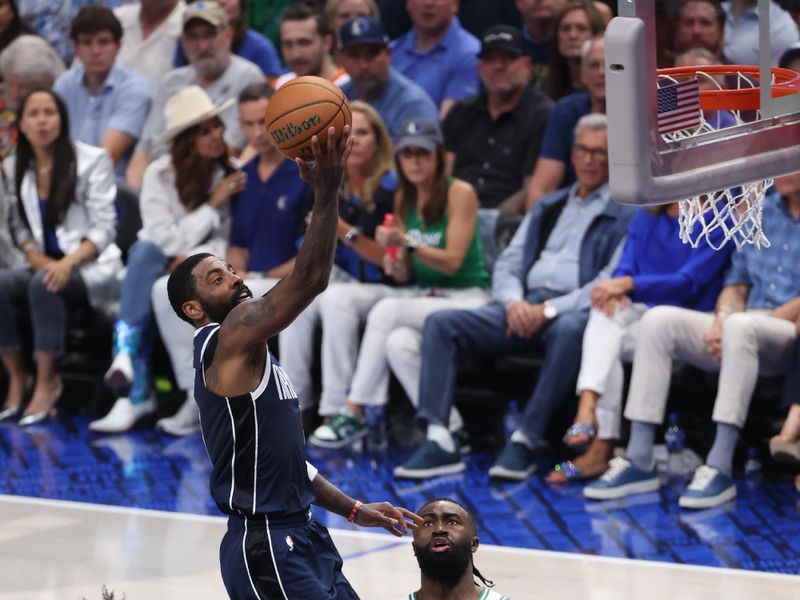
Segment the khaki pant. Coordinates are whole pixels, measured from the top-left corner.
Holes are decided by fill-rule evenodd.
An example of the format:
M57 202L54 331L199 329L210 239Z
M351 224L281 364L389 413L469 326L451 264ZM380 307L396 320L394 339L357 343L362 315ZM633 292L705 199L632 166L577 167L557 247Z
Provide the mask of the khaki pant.
M795 323L773 317L762 311L751 311L731 314L724 321L722 339L722 361L715 360L706 349L703 336L713 326L715 315L679 308L662 306L651 309L642 317L634 356L633 371L625 416L628 420L659 424L663 421L672 370L673 361L677 359L710 372L719 372L718 390L713 413L713 421L742 427L746 419L750 401L759 375L778 375L787 372L791 366L792 351L796 337Z

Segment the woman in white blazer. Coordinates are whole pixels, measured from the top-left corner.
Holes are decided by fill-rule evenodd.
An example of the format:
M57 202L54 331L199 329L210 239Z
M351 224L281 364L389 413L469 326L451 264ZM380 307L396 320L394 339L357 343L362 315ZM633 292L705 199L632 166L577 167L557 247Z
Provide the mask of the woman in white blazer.
M218 115L233 103L232 99L216 106L200 86L188 86L167 99L164 110L168 128L161 141L170 143L170 152L150 164L145 171L140 197L142 224L137 241L128 252L127 271L122 285L119 315L115 324L114 359L106 375L106 382L119 396L108 415L89 424L94 432L115 433L130 429L138 419L156 410L150 375L150 341L155 333L151 294L155 281L188 256L202 250L224 256L227 247L230 228L230 199L244 188L245 176L230 161L224 138L224 126Z
M116 189L113 165L106 150L70 141L67 111L61 99L50 90L36 90L24 97L19 108L19 135L16 156L7 158L3 166L14 195L11 214L11 228L16 243L25 256L27 264L23 268L0 271L0 358L9 375L9 389L0 420L16 416L20 410L28 376L21 351L21 333L18 326L29 318L32 324L36 365L36 377L32 398L19 425L29 425L47 418L60 397L62 384L56 368L56 360L63 352L68 311L83 305L101 307L115 300L118 295L117 274L122 267L120 251L114 243L116 232L115 196Z

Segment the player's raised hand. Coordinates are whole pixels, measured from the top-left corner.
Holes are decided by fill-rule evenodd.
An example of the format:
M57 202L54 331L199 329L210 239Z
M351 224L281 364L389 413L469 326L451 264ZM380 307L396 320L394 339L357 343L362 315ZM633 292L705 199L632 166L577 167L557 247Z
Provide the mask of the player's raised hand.
M346 125L342 131L341 139L336 143L336 131L335 127L330 127L327 132L328 139L323 151L318 135L313 136L311 142L311 148L314 160L310 163L300 158L294 159L300 170L300 176L317 190L328 193L337 191L342 185L344 170L355 140L350 134L350 126Z
M415 529L424 522L422 518L407 509L400 507L396 507L387 502L376 502L362 505L354 521L356 524L367 527L381 527L398 537L404 536L409 529Z

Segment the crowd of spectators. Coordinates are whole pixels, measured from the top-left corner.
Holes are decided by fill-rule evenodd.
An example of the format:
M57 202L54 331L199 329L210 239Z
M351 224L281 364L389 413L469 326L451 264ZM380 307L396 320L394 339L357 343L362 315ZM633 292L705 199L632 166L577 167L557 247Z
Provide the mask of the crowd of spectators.
M95 433L125 432L145 417L159 413L158 427L171 435L189 435L199 428L192 387L192 331L174 316L166 294L166 276L187 256L201 250L224 256L255 292L262 294L290 272L310 214L310 191L292 164L272 147L262 120L273 90L297 76L321 76L339 85L351 102L356 145L347 163L335 265L328 289L278 338L279 354L303 410L323 419L308 441L322 448L348 446L368 433L367 411L389 402L389 375L395 375L425 428L422 445L395 473L397 477L422 478L463 471L467 437L454 388L463 357L536 352L544 358L530 398L489 475L518 481L532 475L554 413L575 406L575 421L563 437L564 449L575 455L549 473L550 482L594 478L583 491L588 498L613 498L658 489L652 446L664 414L674 360L719 373L713 447L679 501L692 509L713 506L734 497L731 461L759 375L786 375L787 419L768 446L775 457L800 463L800 402L794 380L800 377L800 246L794 231L800 220L800 175L780 177L766 199L763 225L773 244L765 250L690 248L677 240L677 204L639 210L616 203L609 190L604 35L614 3L585 0L525 0L471 3L464 0L343 0L255 3L244 0L39 1L0 0L0 154L4 160L0 207L0 356L8 384L0 420L17 419L22 427L51 418L63 388L58 368L73 310L93 310L114 320L113 354L104 381L116 396L112 409L89 424ZM758 15L755 0L657 0L659 66L759 62ZM770 3L771 64L800 69L798 16ZM151 376L151 348L158 334L166 347L183 402L176 415L161 415ZM138 195L142 227L130 248L115 245L119 190ZM496 248L496 226L503 216L521 222L506 248ZM311 381L316 339L321 328L322 392L318 401ZM613 458L614 444L622 435L623 408L632 430L624 456ZM705 117L720 129L733 123L725 111ZM623 397L624 363L633 363L628 401ZM24 354L26 329L32 330L33 364Z

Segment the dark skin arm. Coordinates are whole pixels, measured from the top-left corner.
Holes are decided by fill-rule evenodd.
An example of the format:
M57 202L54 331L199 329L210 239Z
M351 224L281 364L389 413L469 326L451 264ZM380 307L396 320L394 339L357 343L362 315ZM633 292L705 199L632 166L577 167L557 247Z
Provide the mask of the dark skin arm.
M414 529L423 522L420 517L404 508L394 506L387 502L376 502L362 505L354 520L357 525L369 527L382 527L397 537L401 537L406 534L409 527ZM316 498L315 504L329 511L347 518L351 513L356 501L318 474L312 484Z
M335 142L335 129L329 128L327 148L324 154L316 136L312 139L313 167L301 159L297 159L301 177L312 185L315 191L314 218L308 229L291 274L282 280L263 297L242 303L232 310L222 324L218 336L218 344L212 363L206 372L206 383L212 392L225 396L234 396L248 393L256 388L263 374L266 357L266 341L291 323L328 284L335 248L338 217L338 194L341 187L345 164L354 143L346 126L339 143Z

